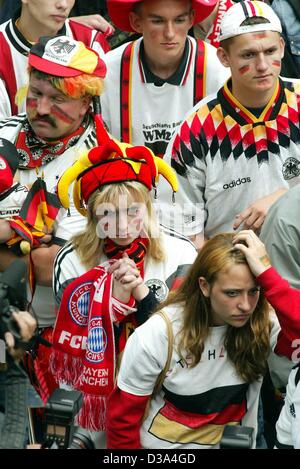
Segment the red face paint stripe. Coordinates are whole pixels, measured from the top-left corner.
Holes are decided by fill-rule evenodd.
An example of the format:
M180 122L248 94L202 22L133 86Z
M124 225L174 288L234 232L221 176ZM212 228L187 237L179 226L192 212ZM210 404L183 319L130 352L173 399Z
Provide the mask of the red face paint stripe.
M274 66L279 67L281 66L281 61L279 60L274 60L272 63Z
M253 33L253 37L256 39L258 39L265 38L266 36L266 32L260 32L256 33Z
M26 100L26 105L30 108L36 107L37 101L37 99L33 98L29 98L29 96Z
M242 67L239 69L239 71L242 75L248 72L250 68L250 66L248 65L246 65Z
M74 122L75 120L56 105L53 105L51 109L51 113L58 118L64 122L68 124L70 124Z

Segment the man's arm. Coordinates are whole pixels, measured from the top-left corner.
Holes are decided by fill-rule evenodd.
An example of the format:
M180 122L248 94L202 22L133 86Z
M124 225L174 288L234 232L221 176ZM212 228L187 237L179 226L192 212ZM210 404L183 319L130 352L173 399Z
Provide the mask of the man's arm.
M247 208L242 212L236 215L234 224L232 229L237 230L243 223L243 229L251 229L257 232L261 229L262 226L269 209L287 190L286 188L280 188L274 192L255 201Z
M107 21L99 14L92 14L90 15L78 16L70 18L72 19L72 20L82 24L96 30L100 31L107 36L113 34L114 30L113 26Z
M44 246L33 250L31 255L34 266L35 280L37 284L47 286L52 286L52 278L54 259L61 246L54 244L50 246ZM0 248L0 270L2 271L6 269L17 257L3 244ZM29 256L22 256L22 259L28 266L29 262Z
M0 119L4 119L12 115L10 100L4 83L4 82L1 78L0 80Z
M30 340L34 335L37 327L37 323L35 319L29 312L25 311L15 311L12 313L12 317L17 324L19 329L22 342L26 343L30 341ZM15 348L15 340L13 334L10 332L6 332L4 335L8 350L11 356L16 360L21 359L24 354L24 348Z
M0 222L0 244L5 243L13 236L14 232L11 228L9 223L7 220L3 219L1 219Z
M296 215L300 202L300 185L290 190L275 204L271 208L264 223L260 234L260 238L265 245L272 264L280 274L284 278L291 284L291 286L300 290L300 258L299 254L300 240L300 220Z

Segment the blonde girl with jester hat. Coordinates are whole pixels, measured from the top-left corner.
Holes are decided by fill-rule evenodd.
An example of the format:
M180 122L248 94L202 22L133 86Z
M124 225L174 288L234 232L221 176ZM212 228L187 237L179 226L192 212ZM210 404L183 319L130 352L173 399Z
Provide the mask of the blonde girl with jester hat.
M168 292L178 286L196 256L196 251L191 242L175 233L171 235L162 231L157 224L151 200L151 190L159 173L163 174L176 192L177 184L175 174L168 165L146 148L117 143L109 139L106 144L95 148L80 158L62 177L58 184L58 196L65 207L69 206L68 187L75 180L73 197L76 208L88 217L85 231L73 237L70 241L58 254L55 261L53 285L58 314L53 335L52 371L58 381L81 390L84 396L82 409L79 418L80 425L92 431L105 430L107 398L114 385L116 355L122 350L129 335L134 328L145 322L158 303L166 299Z

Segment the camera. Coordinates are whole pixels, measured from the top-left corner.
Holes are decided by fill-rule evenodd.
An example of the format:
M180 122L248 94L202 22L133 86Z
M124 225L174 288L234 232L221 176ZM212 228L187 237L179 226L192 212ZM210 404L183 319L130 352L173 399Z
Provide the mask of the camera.
M27 267L24 261L16 260L0 275L0 329L2 336L6 332L12 332L17 347L22 340L18 326L11 316L13 311L26 310L28 305L26 290Z
M43 448L56 449L67 449L72 445L74 433L74 418L81 408L82 402L82 396L81 392L74 390L56 389L50 397L45 407L44 422L44 442L42 446Z
M242 426L238 425L226 425L223 432L222 438L220 442L220 449L251 449L253 442L253 433L254 429L251 427Z
M91 440L89 431L79 427L74 431L73 438L73 439L69 447L69 449L95 449L95 446L93 441Z

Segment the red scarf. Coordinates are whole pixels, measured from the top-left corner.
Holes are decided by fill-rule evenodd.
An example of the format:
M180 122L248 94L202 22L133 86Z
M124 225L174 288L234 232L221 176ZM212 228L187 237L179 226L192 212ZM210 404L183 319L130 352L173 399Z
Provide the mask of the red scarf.
M123 247L116 244L115 242L108 238L107 237L104 241L103 251L105 255L110 259L121 259L124 253L127 253L128 257L134 261L141 274L142 278L144 277L144 258L150 241L146 238L137 238L128 246Z
M211 33L207 35L205 41L208 42L215 47L218 48L220 44L219 38L220 32L220 25L223 17L226 12L234 3L232 0L221 0L219 6L217 14L214 22L213 25Z
M83 427L94 431L105 430L106 410L106 404L107 398L114 386L115 372L115 357L116 353L114 339L113 322L123 322L133 317L135 301L132 297L127 305L112 297L112 275L108 274L105 268L101 266L97 266L73 281L65 288L62 298L53 333L53 350L50 362L51 371L58 382L63 382L83 392L83 404L77 419L79 424ZM136 257L139 268L143 271L143 260L146 252L147 240L137 239L129 246L120 248L112 242L105 243L105 250L109 248L109 255L115 259L120 258L125 251L132 258Z
M56 157L64 153L69 148L76 144L87 127L89 119L85 119L81 126L74 132L68 136L55 141L46 141L38 137L33 131L27 119L23 125L23 129L19 134L16 142L16 146L20 157L19 168L31 169L45 165L51 161Z

